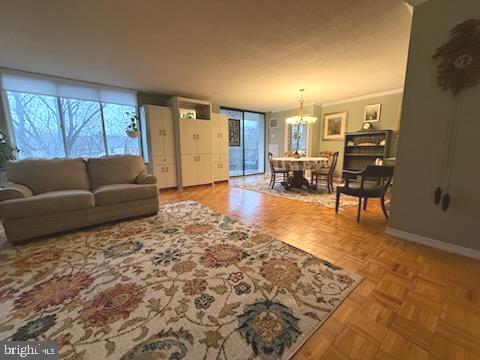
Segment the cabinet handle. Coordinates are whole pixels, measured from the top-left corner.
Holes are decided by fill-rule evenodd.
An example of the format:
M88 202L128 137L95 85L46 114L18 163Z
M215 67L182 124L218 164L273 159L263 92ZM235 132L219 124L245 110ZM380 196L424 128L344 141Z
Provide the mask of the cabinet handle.
M163 134L165 137L166 133L166 130L163 130Z
M196 140L196 136L197 135L193 134L193 139Z
M165 168L167 173L168 173L168 167Z

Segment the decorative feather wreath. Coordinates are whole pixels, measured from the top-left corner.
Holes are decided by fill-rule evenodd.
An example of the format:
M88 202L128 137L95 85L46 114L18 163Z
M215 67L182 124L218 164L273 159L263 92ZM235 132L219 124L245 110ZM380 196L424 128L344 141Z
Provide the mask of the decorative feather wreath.
M445 90L451 90L455 97L465 88L477 85L480 79L480 19L470 19L454 27L450 33L450 40L445 44L437 49L432 58L441 60L437 66L438 76L438 84Z

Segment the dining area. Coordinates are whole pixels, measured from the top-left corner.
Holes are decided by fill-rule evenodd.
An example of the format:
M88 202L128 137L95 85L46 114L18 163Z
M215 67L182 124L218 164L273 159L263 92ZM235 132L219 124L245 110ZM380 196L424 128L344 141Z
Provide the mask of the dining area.
M287 153L281 157L274 157L272 153L267 154L270 168L270 177L269 186L273 191L276 186L281 186L284 193L302 193L304 197L309 195L313 196L332 195L336 198L334 208L337 214L340 208L341 197L347 198L346 206L357 206L357 214L356 221L360 222L361 212L367 210L369 199L379 199L381 208L385 218L389 218L388 204L390 200L389 195L393 180L394 165L370 164L361 170L342 170L342 177L337 179L337 185L333 184L339 153L332 151L323 151L317 156L313 157Z
M306 188L307 189L316 189L319 179L325 179L329 194L333 191L333 176L338 157L338 152L322 152L318 157L311 157L293 156L287 153L282 157L273 157L272 153L268 154L271 176L270 185L273 189L276 183L280 183L286 190ZM305 177L307 172L311 174L310 180Z
M388 220L393 180L393 176L396 157L395 147L390 145L398 136L398 132L390 128L388 124L394 121L394 110L393 101L401 101L392 97L392 104L385 102L383 117L384 125L380 120L380 111L382 104L369 104L373 100L366 99L359 102L340 103L336 106L319 109L314 106L304 106L304 89L300 89L299 109L280 111L269 117L270 124L269 131L268 173L265 177L266 183L241 185L247 189L328 207L337 213L346 208L355 207L357 211L356 221L360 222L362 212L366 212L372 199L378 200L374 204Z

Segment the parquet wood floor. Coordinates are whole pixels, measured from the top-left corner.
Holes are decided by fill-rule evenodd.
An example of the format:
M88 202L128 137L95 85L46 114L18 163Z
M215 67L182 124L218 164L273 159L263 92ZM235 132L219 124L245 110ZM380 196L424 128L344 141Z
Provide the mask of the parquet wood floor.
M172 190L161 192L159 201L196 200L218 211L235 217L245 223L254 225L263 231L299 248L363 276L364 280L301 348L293 359L299 360L312 359L413 360L436 359L480 359L480 262L391 237L385 234L386 222L376 201L371 201L359 225L355 220L355 208L343 209L336 216L333 209L245 190L223 183L212 186L188 188L182 191ZM229 182L258 181L258 176L233 179Z

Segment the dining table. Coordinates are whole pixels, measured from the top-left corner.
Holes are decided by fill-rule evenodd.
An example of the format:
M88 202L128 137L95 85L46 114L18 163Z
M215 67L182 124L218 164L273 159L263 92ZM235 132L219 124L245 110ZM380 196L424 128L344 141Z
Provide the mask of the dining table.
M281 183L288 191L292 188L300 189L304 187L310 189L310 183L305 177L305 171L310 170L310 171L317 170L328 166L329 158L325 157L273 157L272 162L274 167L285 169L293 174L293 176L288 176L287 181Z

